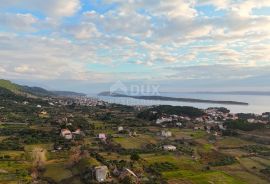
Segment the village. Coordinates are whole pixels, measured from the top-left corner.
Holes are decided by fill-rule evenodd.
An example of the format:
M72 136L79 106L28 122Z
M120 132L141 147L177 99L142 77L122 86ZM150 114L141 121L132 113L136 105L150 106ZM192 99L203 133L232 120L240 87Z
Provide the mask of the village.
M41 100L18 100L13 104L17 108L12 108L12 112L18 113L16 117L9 114L9 107L3 105L0 112L1 127L0 132L0 155L2 164L14 163L22 170L24 174L13 169L12 165L6 166L8 170L2 169L0 164L0 177L6 181L10 180L9 175L13 173L22 181L57 183L115 183L147 183L171 183L179 181L199 183L201 180L206 182L221 183L225 180L229 183L248 183L243 173L247 176L257 177L258 184L268 183L267 164L269 160L270 150L269 127L270 113L265 113L261 115L249 114L235 114L224 108L218 108L198 109L190 107L158 106L127 106L107 103L96 99L82 97L70 98L45 98ZM229 167L239 168L239 172L228 171ZM18 122L18 116L21 116L20 122ZM244 165L247 160L250 165Z

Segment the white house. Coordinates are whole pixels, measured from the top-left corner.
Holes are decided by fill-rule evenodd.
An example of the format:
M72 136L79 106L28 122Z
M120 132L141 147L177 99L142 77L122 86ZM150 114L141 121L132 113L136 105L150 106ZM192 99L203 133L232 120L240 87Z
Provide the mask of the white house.
M172 136L172 132L170 131L162 130L161 132L161 136L166 137L171 137Z
M73 132L71 133L78 135L82 134L81 133L81 129L77 128L79 129L77 129Z
M177 148L175 146L171 145L164 145L163 148L163 150L170 151L176 151Z
M125 129L121 126L118 127L118 132L123 131Z
M156 124L160 124L164 122L171 122L172 121L172 117L166 118L162 117L162 118L156 120Z
M101 182L105 182L107 179L109 175L109 171L107 166L98 166L96 167L95 168L95 176L97 181L101 183Z
M102 133L101 132L98 136L98 138L102 140L106 140L106 134Z
M61 132L61 136L64 137L64 138L69 140L73 138L71 131L67 129L62 129Z

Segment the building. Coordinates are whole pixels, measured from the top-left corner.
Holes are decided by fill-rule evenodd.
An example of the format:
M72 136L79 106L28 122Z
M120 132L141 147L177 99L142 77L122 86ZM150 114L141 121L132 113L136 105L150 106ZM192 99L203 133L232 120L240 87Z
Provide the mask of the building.
M43 115L47 115L48 113L47 112L43 110L44 111L42 111L38 114Z
M76 135L80 135L81 133L81 129L77 128L79 129L77 129L73 132L72 133Z
M171 145L164 145L163 148L163 150L168 151L176 151L177 148L175 146Z
M121 126L118 127L118 132L120 132L124 130L125 129Z
M129 134L130 137L136 137L137 136L137 132L135 131L130 131Z
M73 138L71 131L67 129L62 129L61 132L61 136L64 137L64 138L69 140Z
M95 168L95 176L97 181L101 183L101 182L105 182L107 179L109 175L109 171L107 166L98 166L96 167Z
M171 137L172 136L172 132L164 130L162 130L161 135L161 136L166 137Z
M164 122L172 122L172 117L166 118L162 117L162 118L156 120L156 124L160 124Z
M106 134L102 133L101 132L98 136L98 138L102 140L106 140L107 136L106 138Z

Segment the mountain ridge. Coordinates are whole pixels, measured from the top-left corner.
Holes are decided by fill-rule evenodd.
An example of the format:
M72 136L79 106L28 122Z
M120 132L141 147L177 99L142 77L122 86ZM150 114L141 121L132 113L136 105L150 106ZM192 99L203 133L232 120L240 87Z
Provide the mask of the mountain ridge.
M50 91L40 87L31 87L24 85L20 85L4 79L0 79L0 88L5 89L9 91L19 95L34 96L40 97L65 96L65 97L70 96L86 96L86 94L74 92L68 91Z

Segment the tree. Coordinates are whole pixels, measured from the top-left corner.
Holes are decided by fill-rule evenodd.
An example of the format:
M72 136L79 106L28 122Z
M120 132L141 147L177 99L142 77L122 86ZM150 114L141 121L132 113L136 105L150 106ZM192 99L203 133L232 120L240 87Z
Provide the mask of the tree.
M136 180L135 182L134 179L132 177L128 176L126 176L126 178L125 176L121 182L123 184L136 184Z
M139 154L137 153L132 153L130 157L130 159L134 161L138 161L140 158Z

